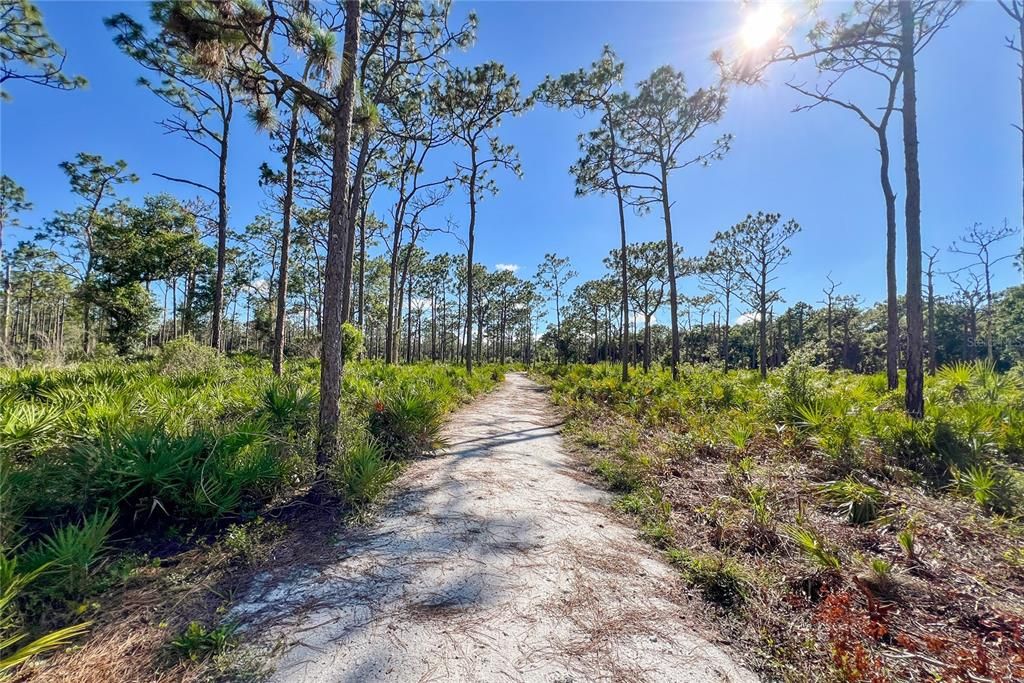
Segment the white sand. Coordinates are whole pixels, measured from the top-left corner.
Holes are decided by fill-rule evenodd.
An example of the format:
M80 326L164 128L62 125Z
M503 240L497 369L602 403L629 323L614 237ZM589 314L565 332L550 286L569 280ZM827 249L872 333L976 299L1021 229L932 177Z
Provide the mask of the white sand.
M261 585L234 610L238 619L257 611L285 617L263 637L280 639L284 646L273 681L367 681L756 681L756 677L686 624L687 602L678 599L679 577L632 529L607 514L610 495L580 481L558 435L558 418L541 389L521 374L510 374L504 386L456 414L446 432L450 447L443 456L414 462L398 481L396 497L372 526L338 548L338 560L319 570L297 569L287 581Z

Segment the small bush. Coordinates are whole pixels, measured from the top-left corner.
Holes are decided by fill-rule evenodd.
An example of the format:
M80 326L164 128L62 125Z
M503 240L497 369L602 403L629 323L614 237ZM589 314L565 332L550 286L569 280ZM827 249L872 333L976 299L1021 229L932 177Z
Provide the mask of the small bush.
M363 351L364 345L364 336L361 330L351 323L345 323L342 325L341 346L342 359L344 363L356 360Z
M375 403L370 415L369 430L389 456L399 458L408 457L436 451L443 446L441 435L444 423L444 405L439 397L413 387L403 387L394 390Z
M1010 515L1018 505L1017 495L1007 474L1001 470L989 465L974 465L963 471L954 468L953 473L955 486L961 491L971 496L978 505L987 511Z
M171 649L181 658L196 662L203 661L211 657L227 651L235 645L234 635L236 628L233 624L224 624L215 628L209 629L199 622L193 621L188 626L185 631L171 642Z
M897 536L897 542L906 555L907 560L916 562L917 556L916 536L912 524L908 524L906 528L900 531Z
M592 466L595 471L607 484L612 491L628 493L640 487L644 478L641 468L631 461L624 461L618 458L602 458L595 461Z
M376 499L397 475L397 465L386 460L382 447L376 439L368 435L364 435L349 443L340 458L332 465L329 477L335 488L347 503L355 507L366 505Z
M272 429L283 431L297 430L312 423L319 400L318 393L298 384L275 379L264 390L261 397L261 411L267 418Z
M853 524L866 524L876 519L884 499L881 491L874 487L855 480L851 475L843 479L826 483L820 489L825 500L846 516L848 521Z
M110 531L116 519L115 512L95 514L85 519L80 525L70 524L62 527L43 539L25 554L25 562L31 568L47 567L47 572L42 576L46 583L62 594L76 596L84 594L88 586L88 580L105 550Z
M221 376L225 370L225 364L223 356L215 349L208 345L198 343L189 337L184 337L165 343L156 359L156 367L160 374L179 381L189 381L200 377L211 379Z
M276 523L266 523L263 517L258 517L244 524L234 524L228 527L222 542L225 548L233 555L241 560L245 565L253 565L263 561L268 558L268 545L283 536L287 529L284 525Z
M26 640L29 636L17 611L17 603L31 584L50 568L45 564L27 572L19 571L17 559L0 551L0 679L30 659L67 645L76 637L87 631L91 623L87 622L73 625L50 632L31 640Z
M830 546L814 531L795 525L788 525L783 527L783 533L795 543L800 551L813 563L823 570L830 571L838 571L841 567L841 561L834 549Z
M668 552L669 561L680 567L686 580L690 585L700 589L707 599L723 606L732 606L744 601L747 593L748 579L744 570L738 563L723 555L702 554L692 555L684 551L675 549Z

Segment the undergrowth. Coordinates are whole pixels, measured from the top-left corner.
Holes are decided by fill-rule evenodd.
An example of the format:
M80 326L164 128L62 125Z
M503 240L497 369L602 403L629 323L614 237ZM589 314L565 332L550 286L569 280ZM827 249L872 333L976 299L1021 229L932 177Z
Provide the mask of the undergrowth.
M815 367L799 356L761 382L757 372L686 365L675 382L666 370L636 373L624 384L617 365L562 365L539 368L535 375L551 385L554 400L568 410L567 435L584 450L592 470L619 496L615 508L635 517L640 535L665 552L692 590L711 605L714 623L737 640L752 665L771 679L1024 681L1024 527L1019 523L1024 510L1024 383L1021 372L999 373L984 363L956 364L928 378L926 416L914 421L903 414L901 394L886 389L884 376L862 376Z
M149 360L92 362L57 368L0 369L0 606L0 677L38 655L61 649L102 617L103 593L134 572L131 558L146 557L141 566L159 567L162 560L195 548L220 547L242 567L268 561L266 549L289 530L260 516L261 512L302 495L313 482L320 364L314 360L290 360L281 378L272 376L269 361L250 356L227 357L194 342L180 340L167 345ZM473 395L488 390L503 378L502 366L481 367L471 377L460 368L428 364L403 366L351 361L344 374L342 448L326 474L340 506L358 510L374 502L397 475L403 461L444 447L440 434L445 414ZM188 660L205 660L226 651L229 639L215 627L195 626L187 629L173 645Z

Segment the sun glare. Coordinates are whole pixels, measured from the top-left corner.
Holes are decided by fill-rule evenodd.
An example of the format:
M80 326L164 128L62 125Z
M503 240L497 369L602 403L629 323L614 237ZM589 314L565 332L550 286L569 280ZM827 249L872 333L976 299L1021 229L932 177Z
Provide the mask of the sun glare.
M779 4L771 3L763 3L748 14L741 30L741 37L745 47L753 49L761 47L778 36L784 20L782 8Z

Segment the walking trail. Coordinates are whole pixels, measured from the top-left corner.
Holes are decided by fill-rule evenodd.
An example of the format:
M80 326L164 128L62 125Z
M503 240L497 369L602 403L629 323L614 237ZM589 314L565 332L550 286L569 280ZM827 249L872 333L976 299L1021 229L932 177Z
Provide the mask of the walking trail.
M756 681L756 677L717 646L700 637L684 616L691 609L680 595L679 578L631 528L608 515L610 496L582 481L561 444L558 417L541 388L521 374L510 374L502 386L455 415L445 433L449 445L444 455L412 463L397 483L398 492L377 522L337 548L337 559L277 582L266 580L235 610L235 617L279 615L269 633L284 646L273 681L539 681L564 683L590 681Z

